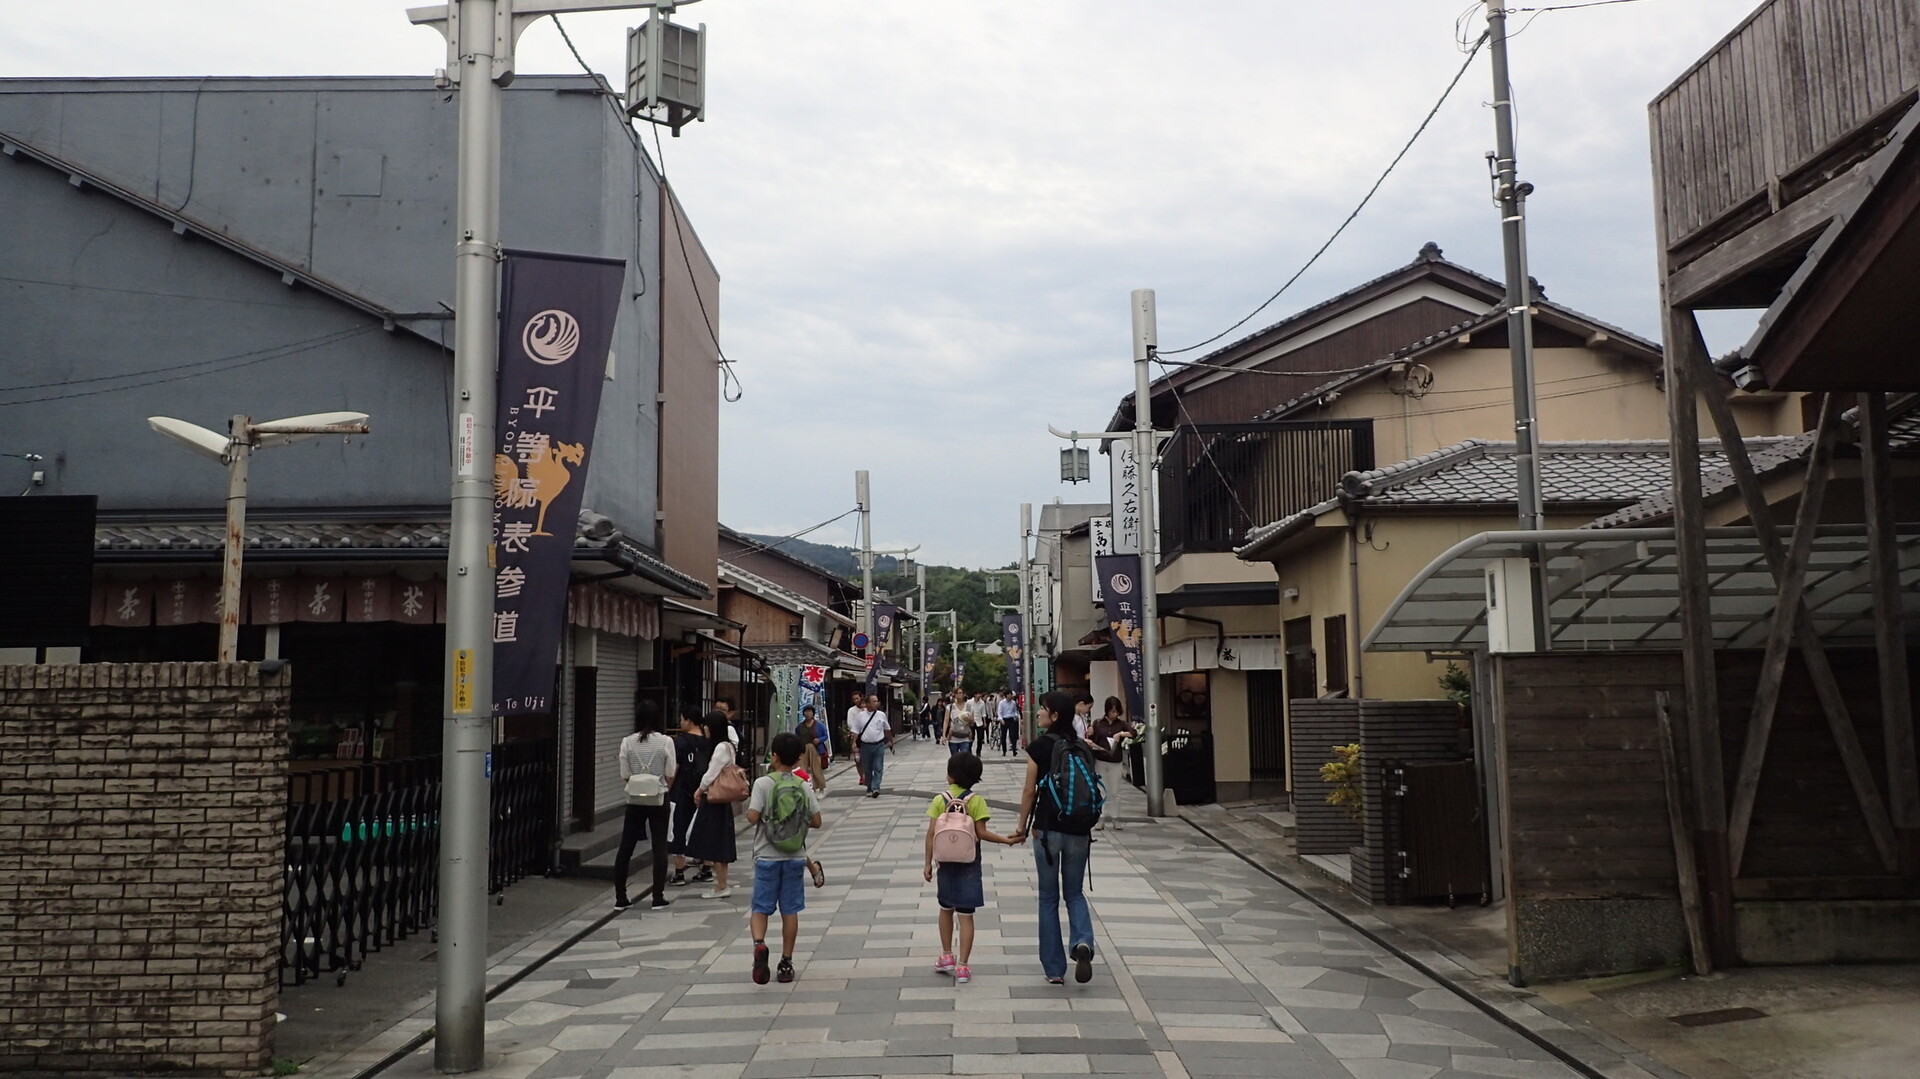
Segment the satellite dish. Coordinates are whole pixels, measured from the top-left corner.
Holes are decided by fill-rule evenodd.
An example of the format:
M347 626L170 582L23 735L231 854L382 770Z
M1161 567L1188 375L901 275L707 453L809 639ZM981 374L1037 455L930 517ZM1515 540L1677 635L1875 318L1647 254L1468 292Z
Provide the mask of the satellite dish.
M252 425L256 445L262 447L277 446L320 436L314 433L286 433L281 429L349 425L364 425L369 418L368 414L348 411L338 411L285 418Z
M148 422L151 428L158 433L183 445L193 451L216 460L223 460L231 444L228 436L182 420L168 417L149 417Z

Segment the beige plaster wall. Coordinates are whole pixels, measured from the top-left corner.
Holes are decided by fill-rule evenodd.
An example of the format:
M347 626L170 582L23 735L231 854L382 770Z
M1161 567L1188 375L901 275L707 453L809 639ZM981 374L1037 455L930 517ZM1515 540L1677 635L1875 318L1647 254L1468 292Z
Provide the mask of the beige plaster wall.
M1250 783L1250 726L1246 674L1237 670L1217 669L1210 672L1209 686L1212 734L1215 762L1215 779L1217 783Z

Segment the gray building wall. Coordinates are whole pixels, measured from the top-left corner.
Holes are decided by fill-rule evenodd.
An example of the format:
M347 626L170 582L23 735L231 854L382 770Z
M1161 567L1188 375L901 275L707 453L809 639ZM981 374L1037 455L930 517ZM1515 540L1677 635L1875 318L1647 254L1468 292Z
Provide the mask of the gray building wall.
M231 238L390 311L443 316L401 320L395 332L381 331L378 318L300 287L283 286L277 273L205 241L174 235L164 220L109 195L68 185L64 175L23 157L0 162L0 328L0 429L9 450L49 457L49 492L100 494L104 509L215 510L224 486L219 471L147 433L144 416L168 413L218 429L237 410L263 417L346 408L372 413L375 434L347 445L329 441L275 450L257 458L256 506L439 507L446 501L450 329L457 97L418 79L0 80L0 135L108 180L209 232ZM627 259L627 286L585 499L636 538L653 543L658 477L658 176L586 77L523 77L503 96L502 235L505 246Z

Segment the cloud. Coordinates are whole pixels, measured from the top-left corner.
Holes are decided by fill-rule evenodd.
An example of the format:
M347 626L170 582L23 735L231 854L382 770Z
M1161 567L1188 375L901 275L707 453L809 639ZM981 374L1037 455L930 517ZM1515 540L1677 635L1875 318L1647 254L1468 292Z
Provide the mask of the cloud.
M1164 347L1192 344L1244 316L1307 258L1378 174L1464 59L1452 38L1458 6L1413 0L1341 5L1235 0L1176 6L1142 0L957 3L705 1L676 16L710 26L709 120L662 142L666 168L723 277L721 338L747 389L722 415L722 515L734 526L793 532L851 506L853 469L873 470L879 540L922 544L932 561L1003 564L1013 554L1019 501L1103 500L1102 491L1057 484L1057 449L1044 424L1098 428L1132 387L1126 297L1137 286L1157 289ZM1530 222L1532 269L1556 300L1657 337L1646 102L1748 13L1753 0L1649 2L1540 15L1512 41L1522 176L1537 186ZM55 4L13 11L0 68L21 75L405 73L445 64L437 34L406 25L399 0L289 4L96 2L83 18ZM1314 270L1246 329L1257 328L1406 262L1429 239L1459 262L1498 276L1501 250L1483 154L1493 143L1484 55L1374 203ZM568 29L590 63L619 81L631 12L568 17ZM521 71L575 70L560 36L545 21L526 32Z

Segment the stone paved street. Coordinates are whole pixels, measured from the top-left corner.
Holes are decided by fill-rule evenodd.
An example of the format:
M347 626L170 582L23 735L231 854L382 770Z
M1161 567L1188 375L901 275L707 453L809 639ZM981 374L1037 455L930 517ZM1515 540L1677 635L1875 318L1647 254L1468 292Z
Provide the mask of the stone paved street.
M988 907L980 913L972 983L960 986L931 970L939 951L932 890L920 874L924 806L942 778L945 749L903 741L887 772L889 795L868 801L840 777L827 800L827 829L815 842L829 885L809 893L794 985L754 986L749 979L748 888L738 887L731 901L701 901L692 887L673 889L674 906L662 916L635 910L614 919L498 997L489 1008L490 1076L505 1079L649 1079L665 1077L1137 1074L1193 1077L1264 1076L1337 1079L1557 1078L1577 1075L1570 1067L1178 822L1147 823L1133 802L1121 810L1131 823L1096 843L1091 888L1100 952L1091 984L1048 986L1036 960L1031 848L987 847ZM1020 770L991 754L984 791L995 805L995 827L1011 827ZM391 1067L388 1077L432 1075L430 1045ZM743 861L735 879L751 879Z

